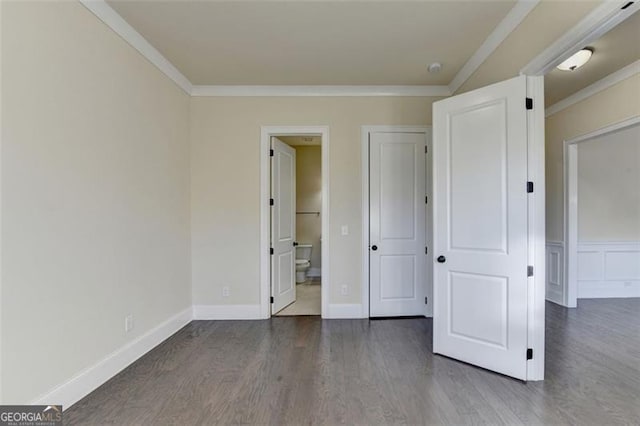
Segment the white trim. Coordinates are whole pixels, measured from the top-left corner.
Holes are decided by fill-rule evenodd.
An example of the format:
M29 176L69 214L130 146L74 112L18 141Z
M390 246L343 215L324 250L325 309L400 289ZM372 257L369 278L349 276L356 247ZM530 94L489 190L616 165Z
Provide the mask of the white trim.
M270 300L271 293L270 280L270 208L269 204L270 192L270 158L269 153L271 136L302 135L321 135L322 206L321 217L322 237L321 254L321 275L323 281L321 287L321 303L322 317L327 319L328 313L330 278L330 226L330 174L330 134L328 126L262 126L260 140L260 200L260 292L260 318L267 319L271 317Z
M349 97L372 96L396 96L419 97L445 97L451 94L447 86L359 86L341 85L333 86L319 85L297 86L293 85L269 86L251 85L247 86L219 85L211 85L207 86L193 86L191 96L226 97Z
M548 107L545 112L545 116L548 117L590 97L620 82L640 73L640 60L638 60L616 71L560 101Z
M456 92L513 31L538 4L540 0L519 0L516 4L496 27L479 48L468 60L448 85L449 90L452 94Z
M635 248L640 246L640 241L620 241L616 240L606 241L592 241L587 240L583 241L578 241L579 246L615 246L615 249L624 249L632 247Z
M193 305L193 320L251 320L262 319L260 305L257 304L253 305Z
M192 85L190 81L167 59L103 0L78 0L83 5L117 34L121 37L181 88L189 95L192 89Z
M617 298L640 297L640 269L637 268L640 257L640 241L581 241L578 245L578 260L585 255L589 258L578 262L581 266L578 276L578 295L579 299L596 298Z
M564 255L565 263L565 269L564 292L565 296L564 305L568 307L577 307L578 285L578 268L577 264L578 250L578 168L578 158L577 145L582 142L610 133L640 124L640 116L635 116L620 122L610 125L589 133L564 141L563 161L564 181L564 229L565 251Z
M327 311L327 315L323 314L323 318L334 319L357 319L368 318L368 313L366 316L363 311L363 306L359 304L329 304Z
M620 10L629 0L614 0L612 1L604 1L575 26L563 35L525 66L520 73L525 75L534 76L544 75L572 54L596 40L608 31L629 17L640 8L640 2L637 1L626 9Z
M362 199L362 267L361 300L362 314L364 318L368 318L370 314L370 300L369 287L370 283L369 240L369 232L370 228L369 215L369 147L370 133L376 132L419 133L424 133L427 139L428 155L425 173L432 174L432 126L426 126L362 125L361 130L361 155ZM432 214L432 203L427 204L427 228L427 247L433 247ZM427 278L431 277L432 265L432 250L429 250L429 254L425 256L425 260L429 266L427 272ZM427 196L432 200L432 178L428 179L431 184L426 187ZM425 308L425 317L432 317L432 303ZM433 302L433 283L426 296Z
M37 405L62 404L65 410L106 382L135 361L181 329L192 320L192 308L191 307L173 316L119 349L110 354L95 364L85 369L70 379L30 402L30 404Z
M546 289L546 269L545 172L545 124L544 111L541 107L527 111L527 141L528 146L527 165L527 172L528 180L534 182L535 188L533 193L529 194L528 213L528 257L529 263L534 269L534 275L528 279L528 347L533 349L534 353L533 359L527 362L527 381L544 380L545 362L545 311ZM534 105L544 105L544 76L527 77L527 97L534 99Z
M565 268L564 255L564 245L562 242L554 241L547 241L546 248L546 289L545 294L546 300L555 303L564 307L564 272Z

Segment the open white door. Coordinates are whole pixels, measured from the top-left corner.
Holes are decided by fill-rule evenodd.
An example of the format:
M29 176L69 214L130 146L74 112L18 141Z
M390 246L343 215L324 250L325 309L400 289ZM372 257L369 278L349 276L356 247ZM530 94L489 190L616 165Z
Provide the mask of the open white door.
M423 133L399 132L372 132L369 139L370 205L370 317L406 316L423 315L425 311L426 275L426 195L425 172L427 135Z
M296 300L295 275L295 238L296 226L295 217L296 195L296 153L294 149L272 136L271 143L273 154L271 160L271 195L272 199L271 218L271 242L272 246L271 267L271 274L272 314L276 313Z
M527 299L528 219L526 77L522 76L434 103L433 122L434 188L434 352L520 379L527 380Z

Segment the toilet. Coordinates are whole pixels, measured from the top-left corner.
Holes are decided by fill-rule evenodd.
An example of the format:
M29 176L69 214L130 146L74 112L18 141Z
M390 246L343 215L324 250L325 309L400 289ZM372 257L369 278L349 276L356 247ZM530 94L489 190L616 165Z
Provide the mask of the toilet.
M311 266L311 262L310 262L312 250L312 245L308 244L301 244L296 247L296 283L304 283L307 279L307 272Z

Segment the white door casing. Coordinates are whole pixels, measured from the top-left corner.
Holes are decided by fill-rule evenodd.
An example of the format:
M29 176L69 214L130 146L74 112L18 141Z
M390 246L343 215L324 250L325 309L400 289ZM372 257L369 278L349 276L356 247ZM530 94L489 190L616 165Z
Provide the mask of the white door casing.
M521 76L506 81L434 103L433 123L434 191L434 259L442 258L434 262L434 352L524 380L527 376L528 288L527 270L528 250L527 148L526 77Z
M273 153L271 160L271 196L273 203L271 210L271 241L273 252L271 259L271 293L273 299L271 313L274 314L295 301L296 297L295 276L295 248L296 218L295 214L296 202L296 154L295 149L282 142L273 136L271 142Z
M369 213L370 233L369 237L370 289L370 317L381 317L424 315L425 307L427 260L426 251L426 177L425 172L426 156L425 149L427 141L425 133L397 132L372 132L369 139Z

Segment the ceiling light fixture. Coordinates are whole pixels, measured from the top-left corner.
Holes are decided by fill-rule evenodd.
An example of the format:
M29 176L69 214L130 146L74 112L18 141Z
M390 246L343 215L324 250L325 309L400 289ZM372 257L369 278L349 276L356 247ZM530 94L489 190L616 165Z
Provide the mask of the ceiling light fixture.
M439 73L442 67L441 63L437 62L433 63L428 66L428 71L431 73Z
M563 71L573 71L578 68L584 65L591 57L594 51L593 47L585 47L571 56L567 59L558 65L557 68Z

